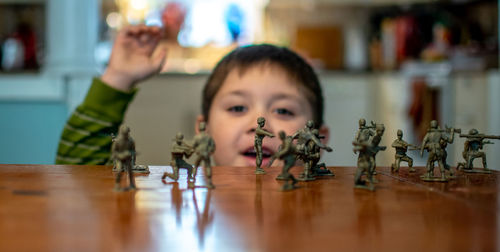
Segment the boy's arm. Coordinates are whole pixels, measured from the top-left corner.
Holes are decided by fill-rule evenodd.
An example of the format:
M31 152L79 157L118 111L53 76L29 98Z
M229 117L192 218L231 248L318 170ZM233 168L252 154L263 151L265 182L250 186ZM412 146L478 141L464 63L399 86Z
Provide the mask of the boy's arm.
M99 79L95 78L84 101L73 113L70 117L65 126L59 143L56 160L56 164L106 164L110 160L111 152L111 133L116 134L119 126L123 120L124 114L128 105L135 95L135 91L126 93L112 88L104 83Z
M94 79L91 87L84 102L78 107L67 122L61 137L56 159L56 164L104 164L110 159L111 133L116 133L119 126L122 122L125 111L135 92L133 90L136 83L149 77L159 72L165 62L166 52L162 49L157 50L162 34L160 27L150 27L143 25L124 27L116 37L107 69L100 79Z

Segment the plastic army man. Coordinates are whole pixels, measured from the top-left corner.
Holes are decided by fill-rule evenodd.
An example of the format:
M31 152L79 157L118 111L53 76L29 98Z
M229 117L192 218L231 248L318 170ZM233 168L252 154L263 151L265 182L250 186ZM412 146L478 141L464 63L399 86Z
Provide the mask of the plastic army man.
M118 136L114 140L112 144L112 157L116 164L117 169L118 173L116 174L115 183L115 191L122 191L132 189L136 189L135 182L132 170L133 162L133 158L135 155L135 144L131 137L129 136L130 130L127 126L121 125L119 129ZM129 179L129 187L123 188L120 187L122 172L127 172Z
M296 147L297 151L297 158L304 161L304 169L303 176L301 176L300 180L305 181L315 180L315 179L311 171L312 168L307 156L309 152L309 142L311 141L320 148L324 149L329 152L333 151L331 148L321 143L319 139L313 132L314 127L314 123L312 120L308 120L304 128L297 131L292 137L292 139L297 139L297 143Z
M142 174L146 173L150 173L149 168L147 165L136 165L136 158L137 154L135 151L133 154L131 164L132 162L132 172L135 173L142 173ZM116 160L114 158L113 161L113 166L112 171L115 172L119 171L116 164ZM116 139L116 135L112 133L110 134L111 138L113 144L114 143ZM129 138L133 143L133 140L131 136L129 134Z
M261 117L260 116L257 120L258 127L255 130L254 151L255 149L256 155L256 169L255 174L265 174L265 172L261 167L263 156L262 150L262 146L263 138L267 136L268 137L274 137L274 135L262 128L265 126L265 118Z
M413 147L415 151L416 150L420 148L419 147L408 143L401 138L403 138L403 134L402 130L398 130L397 133L397 139L392 143L392 147L396 149L395 157L395 161L391 166L391 171L396 172L398 172L400 167L400 163L403 161L407 162L409 167L410 167L409 171L411 172L415 172L416 171L413 167L413 159L408 156L407 155L408 147Z
M194 166L194 170L193 177L196 178L197 169L200 164L203 164L205 179L206 177L206 187L211 189L215 188L212 182L212 177L211 162L210 157L214 152L216 147L213 138L205 132L206 126L205 122L200 122L199 127L200 133L194 137L193 148L196 155Z
M445 138L442 138L440 141L441 147L443 151L443 155L442 160L443 158L443 164L445 171L449 172L449 178L453 178L454 174L452 170L450 165L447 164L447 152L446 148L449 143L453 143L454 135L454 133L461 133L461 129L451 129L446 127L446 129L441 131L449 137Z
M193 166L185 161L183 157L189 158L193 153L193 148L184 142L184 135L181 133L177 133L174 143L173 143L171 155L172 155L171 165L173 169L173 173L164 172L162 179L168 177L176 181L177 181L179 177L179 168L183 168L187 169L188 173L188 181L193 180L192 174L193 170Z
M464 157L465 162L457 164L461 168L466 172L485 173L491 173L491 171L487 169L486 155L482 150L485 144L493 144L493 142L488 141L484 139L500 139L500 136L498 136L479 134L478 129L471 129L468 135L462 134L458 136L467 138L464 144L464 149L462 153L463 159ZM476 158L482 158L483 170L477 170L473 169L473 160Z
M371 146L368 150L371 158L371 168L370 170L373 175L377 172L375 170L376 166L376 155L380 150L384 151L386 150L386 146L379 146L382 137L385 131L385 126L382 124L377 124L375 127L375 134L372 139L371 142Z
M290 168L292 168L295 163L296 159L296 148L293 143L293 137L287 137L284 131L280 131L279 136L282 142L280 150L272 156L284 161L284 165L281 174L276 179L285 180L285 184L282 186L281 190L285 191L294 189L297 181L293 175L289 173ZM291 180L291 185L290 183Z
M309 141L308 144L308 149L307 147L308 152L306 155L308 162L310 162L309 167L311 167L311 172L312 176L334 176L333 172L332 172L328 169L326 167L325 163L318 164L321 157L321 155L320 157L322 147L318 145L313 141ZM325 138L319 135L319 131L318 129L314 129L313 128L312 133L317 139ZM331 152L331 147L330 150Z
M373 190L375 189L373 176L375 171L375 157L377 153L381 150L385 150L387 148L384 146L379 146L383 134L385 130L384 124L376 124L376 133L371 140L361 141L362 142L354 141L353 143L354 147L353 151L356 153L359 152L358 160L357 165L357 169L355 175L355 188L359 188ZM364 182L361 178L363 174L366 174L368 181L371 184L367 186L365 180Z
M366 126L366 120L362 118L361 118L358 123L359 124L359 128L355 136L355 141L359 142L368 141L370 137L374 136L375 134L375 132L373 131L375 128L376 127L374 122L372 120L371 124L373 125L369 126Z
M426 166L427 171L425 175L421 176L422 180L427 181L432 181L447 182L448 180L445 173L446 165L446 155L445 148L448 143L452 143L454 138L454 134L456 130L452 128L446 130L442 130L438 128L438 124L436 120L432 120L430 123L430 127L428 131L424 137L420 152L422 157L424 149L428 151L429 154ZM437 162L441 172L441 178L434 177L434 163ZM452 133L448 136L447 132Z

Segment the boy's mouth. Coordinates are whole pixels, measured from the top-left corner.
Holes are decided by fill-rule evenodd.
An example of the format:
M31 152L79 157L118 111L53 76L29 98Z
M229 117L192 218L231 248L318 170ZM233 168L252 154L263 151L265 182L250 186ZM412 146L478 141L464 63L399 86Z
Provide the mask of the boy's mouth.
M256 154L255 149L252 147L251 147L240 153L243 155L248 162L248 165L253 166L255 166ZM273 154L274 152L268 148L266 147L262 147L262 166L267 166L267 162L268 163L270 158Z
M254 149L252 148L242 153L242 155L249 157L256 157L256 153ZM263 158L267 158L271 157L272 153L269 151L263 148L262 151L262 156Z

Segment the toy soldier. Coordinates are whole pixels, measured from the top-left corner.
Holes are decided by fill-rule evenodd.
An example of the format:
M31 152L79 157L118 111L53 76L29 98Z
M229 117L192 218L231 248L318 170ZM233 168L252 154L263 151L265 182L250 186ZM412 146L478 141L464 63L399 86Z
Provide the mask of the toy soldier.
M297 181L293 175L289 173L290 168L295 164L296 158L295 153L297 148L293 144L293 137L287 137L284 131L280 131L279 136L282 142L280 150L272 156L274 156L284 161L284 165L281 173L277 179L285 180L285 184L282 186L281 190L285 191L294 189ZM291 184L289 183L291 180Z
M372 126L366 126L366 120L362 118L361 118L358 123L359 124L359 128L355 136L355 140L353 141L361 142L366 141L376 133L372 130L376 127L374 122L372 120L371 125Z
M136 165L136 158L137 154L138 153L134 152L132 158L132 172L135 173L150 173L149 168L147 165ZM113 167L112 171L114 172L118 172L119 171L116 164L116 160L113 159ZM110 134L111 138L113 144L114 143L116 139L116 135L112 133ZM133 142L134 142L131 136L129 134L129 139Z
M374 184L374 180L373 176L375 171L375 165L376 167L375 158L376 154L381 150L385 150L387 146L379 146L383 134L385 130L384 124L376 124L376 133L371 140L359 142L355 141L353 143L354 147L353 151L356 153L359 152L356 174L355 175L355 188L359 188L373 190L375 189ZM366 185L366 181L361 180L361 176L365 173L370 183L369 187Z
M436 120L432 120L430 123L430 127L424 138L421 148L421 157L425 148L428 151L429 155L426 166L427 170L426 174L420 177L425 181L430 181L447 182L448 180L445 173L445 163L446 153L443 148L449 143L453 143L454 133L460 132L460 129L446 128L446 130L442 130L438 128L438 124ZM434 177L434 162L437 162L441 172L441 178ZM450 133L451 135L446 134Z
M412 167L413 165L413 159L408 156L407 155L408 147L412 147L413 148L409 150L416 150L420 149L419 147L415 145L409 144L401 138L404 136L402 130L398 130L397 133L397 139L392 143L392 147L396 149L395 157L395 161L391 166L391 171L394 172L398 172L399 170L401 161L403 161L407 162L409 167L410 167L409 172L415 172L416 170Z
M314 141L309 141L308 145L308 153L306 154L308 162L310 163L308 167L311 167L311 172L312 176L334 176L333 172L326 168L326 167L325 163L318 164L320 159L320 154L322 147L317 145ZM319 130L317 129L312 129L312 134L319 139L325 138L324 137L319 135Z
M172 153L171 151L172 156L171 165L173 169L173 173L169 173L165 172L162 177L163 180L167 177L177 181L179 177L179 169L184 168L188 170L188 181L193 179L192 175L193 167L192 165L188 163L183 159L184 157L189 158L193 153L192 147L187 144L183 141L184 137L182 133L177 133L174 143L172 147Z
M206 126L205 122L200 122L199 127L200 133L195 136L193 146L194 151L197 156L195 161L194 168L193 177L196 178L197 169L200 163L203 163L204 170L204 174L206 179L206 187L212 189L216 187L213 185L211 177L212 177L211 164L210 156L212 155L215 150L215 143L212 137L211 137L205 132Z
M267 136L272 138L274 135L264 129L263 128L265 124L265 118L261 117L260 116L257 120L258 127L255 130L255 134L254 149L256 153L256 169L255 174L265 174L265 171L261 168L262 160L262 142L264 137Z
M132 160L135 153L135 144L133 140L129 137L130 130L126 125L120 125L118 136L114 140L112 144L112 157L115 161L118 172L116 175L115 184L115 191L122 191L130 189L136 189L134 178L132 171ZM120 187L122 172L127 172L129 177L129 187L125 188Z
M327 150L329 152L333 151L330 147L323 145L316 135L312 131L314 128L314 123L312 120L308 120L304 128L297 131L292 137L292 139L297 139L297 147L296 145L297 153L297 159L300 159L304 161L304 170L303 175L299 180L305 181L309 181L315 179L311 171L311 164L308 159L307 155L309 152L309 142L312 141L320 148Z
M484 148L484 144L494 144L490 141L485 141L485 139L500 139L500 136L489 135L479 134L478 129L471 129L468 135L463 134L458 135L467 139L464 144L464 149L462 153L463 159L464 157L465 162L458 164L458 168L462 168L465 172L474 173L491 173L491 171L487 168L486 155L483 151L479 151ZM473 169L473 160L478 157L482 158L483 170Z
M376 173L376 169L375 171L376 165L376 155L380 150L384 151L386 150L386 146L379 146L381 139L382 136L385 131L385 127L383 124L379 124L375 126L375 132L376 132L371 141L371 148L369 148L369 152L372 166L371 167L371 172L374 176Z

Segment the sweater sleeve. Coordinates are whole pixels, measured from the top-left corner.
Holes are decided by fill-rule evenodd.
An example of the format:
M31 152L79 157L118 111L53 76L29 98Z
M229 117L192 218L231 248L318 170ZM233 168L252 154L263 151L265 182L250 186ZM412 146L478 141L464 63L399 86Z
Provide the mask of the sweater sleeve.
M119 126L122 122L128 105L132 100L136 92L135 90L128 93L117 90L107 85L97 78L94 78L91 86L83 103L77 107L68 120L64 128L59 142L55 164L85 164L92 165L109 164L110 160L112 139L111 134L116 134Z

